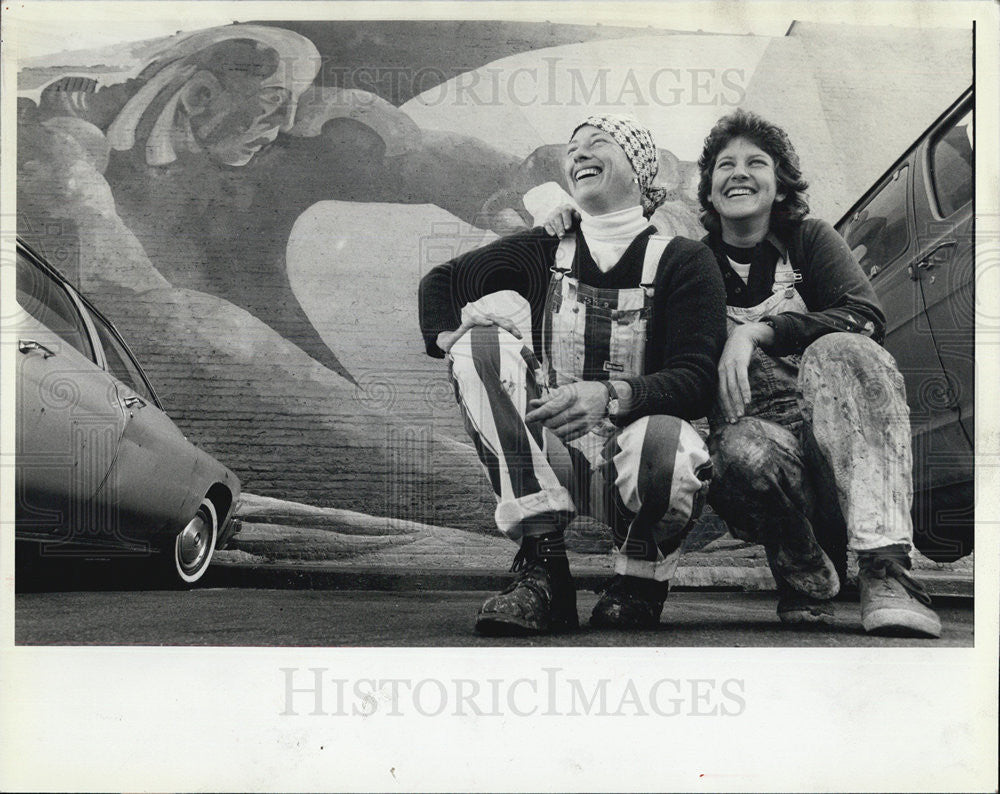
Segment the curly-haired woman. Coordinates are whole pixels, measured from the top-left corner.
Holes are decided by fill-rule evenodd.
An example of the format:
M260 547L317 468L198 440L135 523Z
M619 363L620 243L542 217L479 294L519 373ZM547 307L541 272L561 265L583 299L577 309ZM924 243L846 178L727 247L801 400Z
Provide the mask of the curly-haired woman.
M868 632L904 632L939 637L940 623L922 586L910 575L912 470L909 419L902 379L892 358L881 346L886 322L871 285L843 239L827 222L810 218L798 156L784 129L741 109L720 119L707 137L699 160L702 221L709 233L704 240L716 255L727 291L728 338L719 365L718 402L711 418L710 446L715 474L709 501L737 536L764 544L778 587L780 620L793 624L833 622L831 599L839 589L839 576L816 536L830 548L843 549L844 542L859 555L862 624Z

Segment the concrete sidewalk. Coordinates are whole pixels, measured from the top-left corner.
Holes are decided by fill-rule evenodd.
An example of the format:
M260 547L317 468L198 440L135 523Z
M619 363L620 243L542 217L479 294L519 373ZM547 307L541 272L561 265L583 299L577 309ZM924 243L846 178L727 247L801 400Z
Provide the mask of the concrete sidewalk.
M224 550L217 550L211 578L219 583L347 589L425 590L496 589L505 581L515 547L501 536L369 515L340 509L318 507L244 493L237 511L239 531ZM774 590L774 584L761 547L732 538L716 516L701 520L686 542L683 555L672 589L734 589L746 591ZM573 523L567 533L572 571L580 589L593 589L611 574L610 539L601 524L584 519ZM953 563L936 563L915 552L913 569L934 596L973 596L973 555ZM845 594L851 595L857 561L850 559Z

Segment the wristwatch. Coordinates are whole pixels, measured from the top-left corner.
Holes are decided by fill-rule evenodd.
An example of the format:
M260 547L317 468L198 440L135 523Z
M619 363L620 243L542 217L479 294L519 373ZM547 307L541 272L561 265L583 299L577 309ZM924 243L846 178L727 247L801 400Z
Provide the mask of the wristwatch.
M610 419L615 419L620 409L620 399L617 392L609 380L600 382L604 385L608 392L607 412Z

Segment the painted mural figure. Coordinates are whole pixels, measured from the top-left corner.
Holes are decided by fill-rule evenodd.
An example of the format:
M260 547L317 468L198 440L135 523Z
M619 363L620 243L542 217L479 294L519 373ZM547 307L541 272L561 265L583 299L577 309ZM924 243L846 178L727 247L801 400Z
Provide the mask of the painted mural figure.
M825 222L810 217L798 155L784 130L742 109L719 120L706 139L699 163L701 174L698 193L707 234L702 241L712 249L726 288L728 338L719 365L718 399L708 418L714 476L708 500L736 537L763 544L778 588L778 618L788 625L831 624L835 620L832 602L845 572L845 543L859 555L862 622L865 631L940 636L940 624L924 588L911 574L912 524L912 459L909 418L901 376L891 356L878 344L884 336L885 319L874 291L844 240ZM545 223L551 234L560 235L575 222L572 210L565 207ZM823 546L839 560L840 571Z
M88 77L66 76L46 86L36 109L23 99L21 141L44 148L44 126L76 118L94 127L64 125L86 148L101 152L96 164L113 192L117 214L139 239L152 264L175 286L208 292L246 309L324 365L353 382L352 376L316 331L289 284L285 254L292 227L305 210L323 200L437 204L470 225L503 234L529 227L531 218L522 201L523 194L540 183L555 180L558 164L547 145L523 160L465 135L419 128L404 112L369 91L323 86L320 55L310 39L284 28L260 25L233 25L199 31L164 46L133 80L105 87ZM686 229L696 221L692 207L673 197L660 209L675 219L674 229ZM54 208L34 205L30 181L22 186L22 203L36 219ZM665 151L660 158L675 167L676 159Z
M208 292L245 308L330 369L354 380L317 333L290 287L284 254L294 223L307 208L325 199L437 203L468 222L487 226L480 213L490 195L500 190L520 160L462 136L420 130L405 114L370 92L316 86L321 59L313 43L295 32L268 26L234 25L200 31L171 44L151 61L134 80L99 88L94 79L70 76L53 82L43 90L37 109L28 99L20 104L21 137L27 157L33 145L44 149L47 124L61 124L90 149L104 151L95 161L113 192L117 214L137 237L157 270L176 286ZM34 204L30 179L21 184L24 214L40 216L53 208ZM506 212L503 229L522 221ZM88 123L67 126L66 118Z
M287 203L277 202L273 214L260 213L259 200L273 201L271 177L252 160L293 127L299 99L319 72L320 55L309 39L279 28L247 25L201 30L172 43L153 58L137 77L120 84L98 88L95 80L70 76L54 82L42 92L38 108L24 108L20 140L44 150L47 130L67 129L88 148L104 152L95 164L110 186L118 216L139 240L153 265L172 285L212 293L250 311L330 369L349 377L331 350L322 342L291 291L284 266L284 250L293 221L304 207L290 190ZM25 180L21 194L25 216L33 217L59 209L33 206L30 180ZM94 126L66 126L65 119L79 120Z
M179 155L204 153L219 165L245 166L258 151L275 140L279 131L288 132L293 125L298 98L312 82L321 67L319 53L308 39L282 29L254 26L207 29L188 36L155 59L133 81L97 90L95 81L67 78L52 84L43 92L40 107L42 116L75 115L107 130L107 140L114 151L130 151L139 141L143 144L140 154L149 166L165 166L177 161Z
M510 587L483 603L476 620L477 632L497 635L526 634L573 629L578 625L575 591L565 550L564 529L577 512L597 516L611 525L615 543L615 573L589 618L596 627L639 628L657 626L685 535L700 512L711 476L709 453L698 433L685 421L706 414L713 394L716 364L725 339L724 288L710 251L692 239L656 237L649 219L666 192L654 185L658 155L650 132L629 117L600 115L589 117L575 128L563 155L563 177L585 216L578 232L559 242L538 228L509 236L438 266L423 278L420 288L421 326L428 355L446 359L467 427L497 497L496 522L500 530L520 545L512 569L519 574Z

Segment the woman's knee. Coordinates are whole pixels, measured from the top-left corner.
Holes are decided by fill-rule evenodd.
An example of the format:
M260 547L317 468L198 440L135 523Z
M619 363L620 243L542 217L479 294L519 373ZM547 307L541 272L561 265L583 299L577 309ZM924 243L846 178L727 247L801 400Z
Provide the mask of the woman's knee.
M677 530L684 529L700 513L711 477L711 463L707 448L697 431L687 422L672 416L658 415L644 417L626 427L617 437L618 450L614 457L615 484L624 505L631 511L645 515L646 519L664 521Z
M708 497L709 504L726 521L734 535L743 539L764 542L771 523L778 524L793 505L800 511L805 499L807 474L798 438L782 426L753 417L748 417L719 429L710 438L713 468L713 478Z
M500 326L473 326L456 341L450 351L453 371L463 372L472 371L481 376L493 374L498 375L504 365L508 366L512 363L523 364L523 358L519 353L525 344Z
M817 400L846 400L859 410L889 419L908 419L904 381L892 356L872 340L859 334L845 333L832 333L824 336L812 343L806 350L801 361L799 379L802 411L807 420L812 417Z
M619 453L614 457L619 473L631 468L635 474L635 489L643 502L651 493L663 491L662 499L670 501L668 494L675 495L699 491L711 478L711 461L707 446L695 429L687 422L676 417L665 415L646 416L631 424L620 433L618 439Z
M710 501L742 500L751 493L762 495L801 481L804 467L800 442L797 437L784 427L755 417L744 417L738 422L718 429L709 437L713 471L713 480Z
M804 351L801 364L802 368L821 369L831 366L841 372L845 367L858 372L875 368L896 367L895 362L887 351L870 338L860 334L845 332L836 332L822 336L810 344Z
M713 431L708 445L718 473L734 468L749 471L759 471L768 467L773 460L777 451L792 448L797 444L797 440L791 432L779 425L756 417L744 417L734 424L725 424Z

